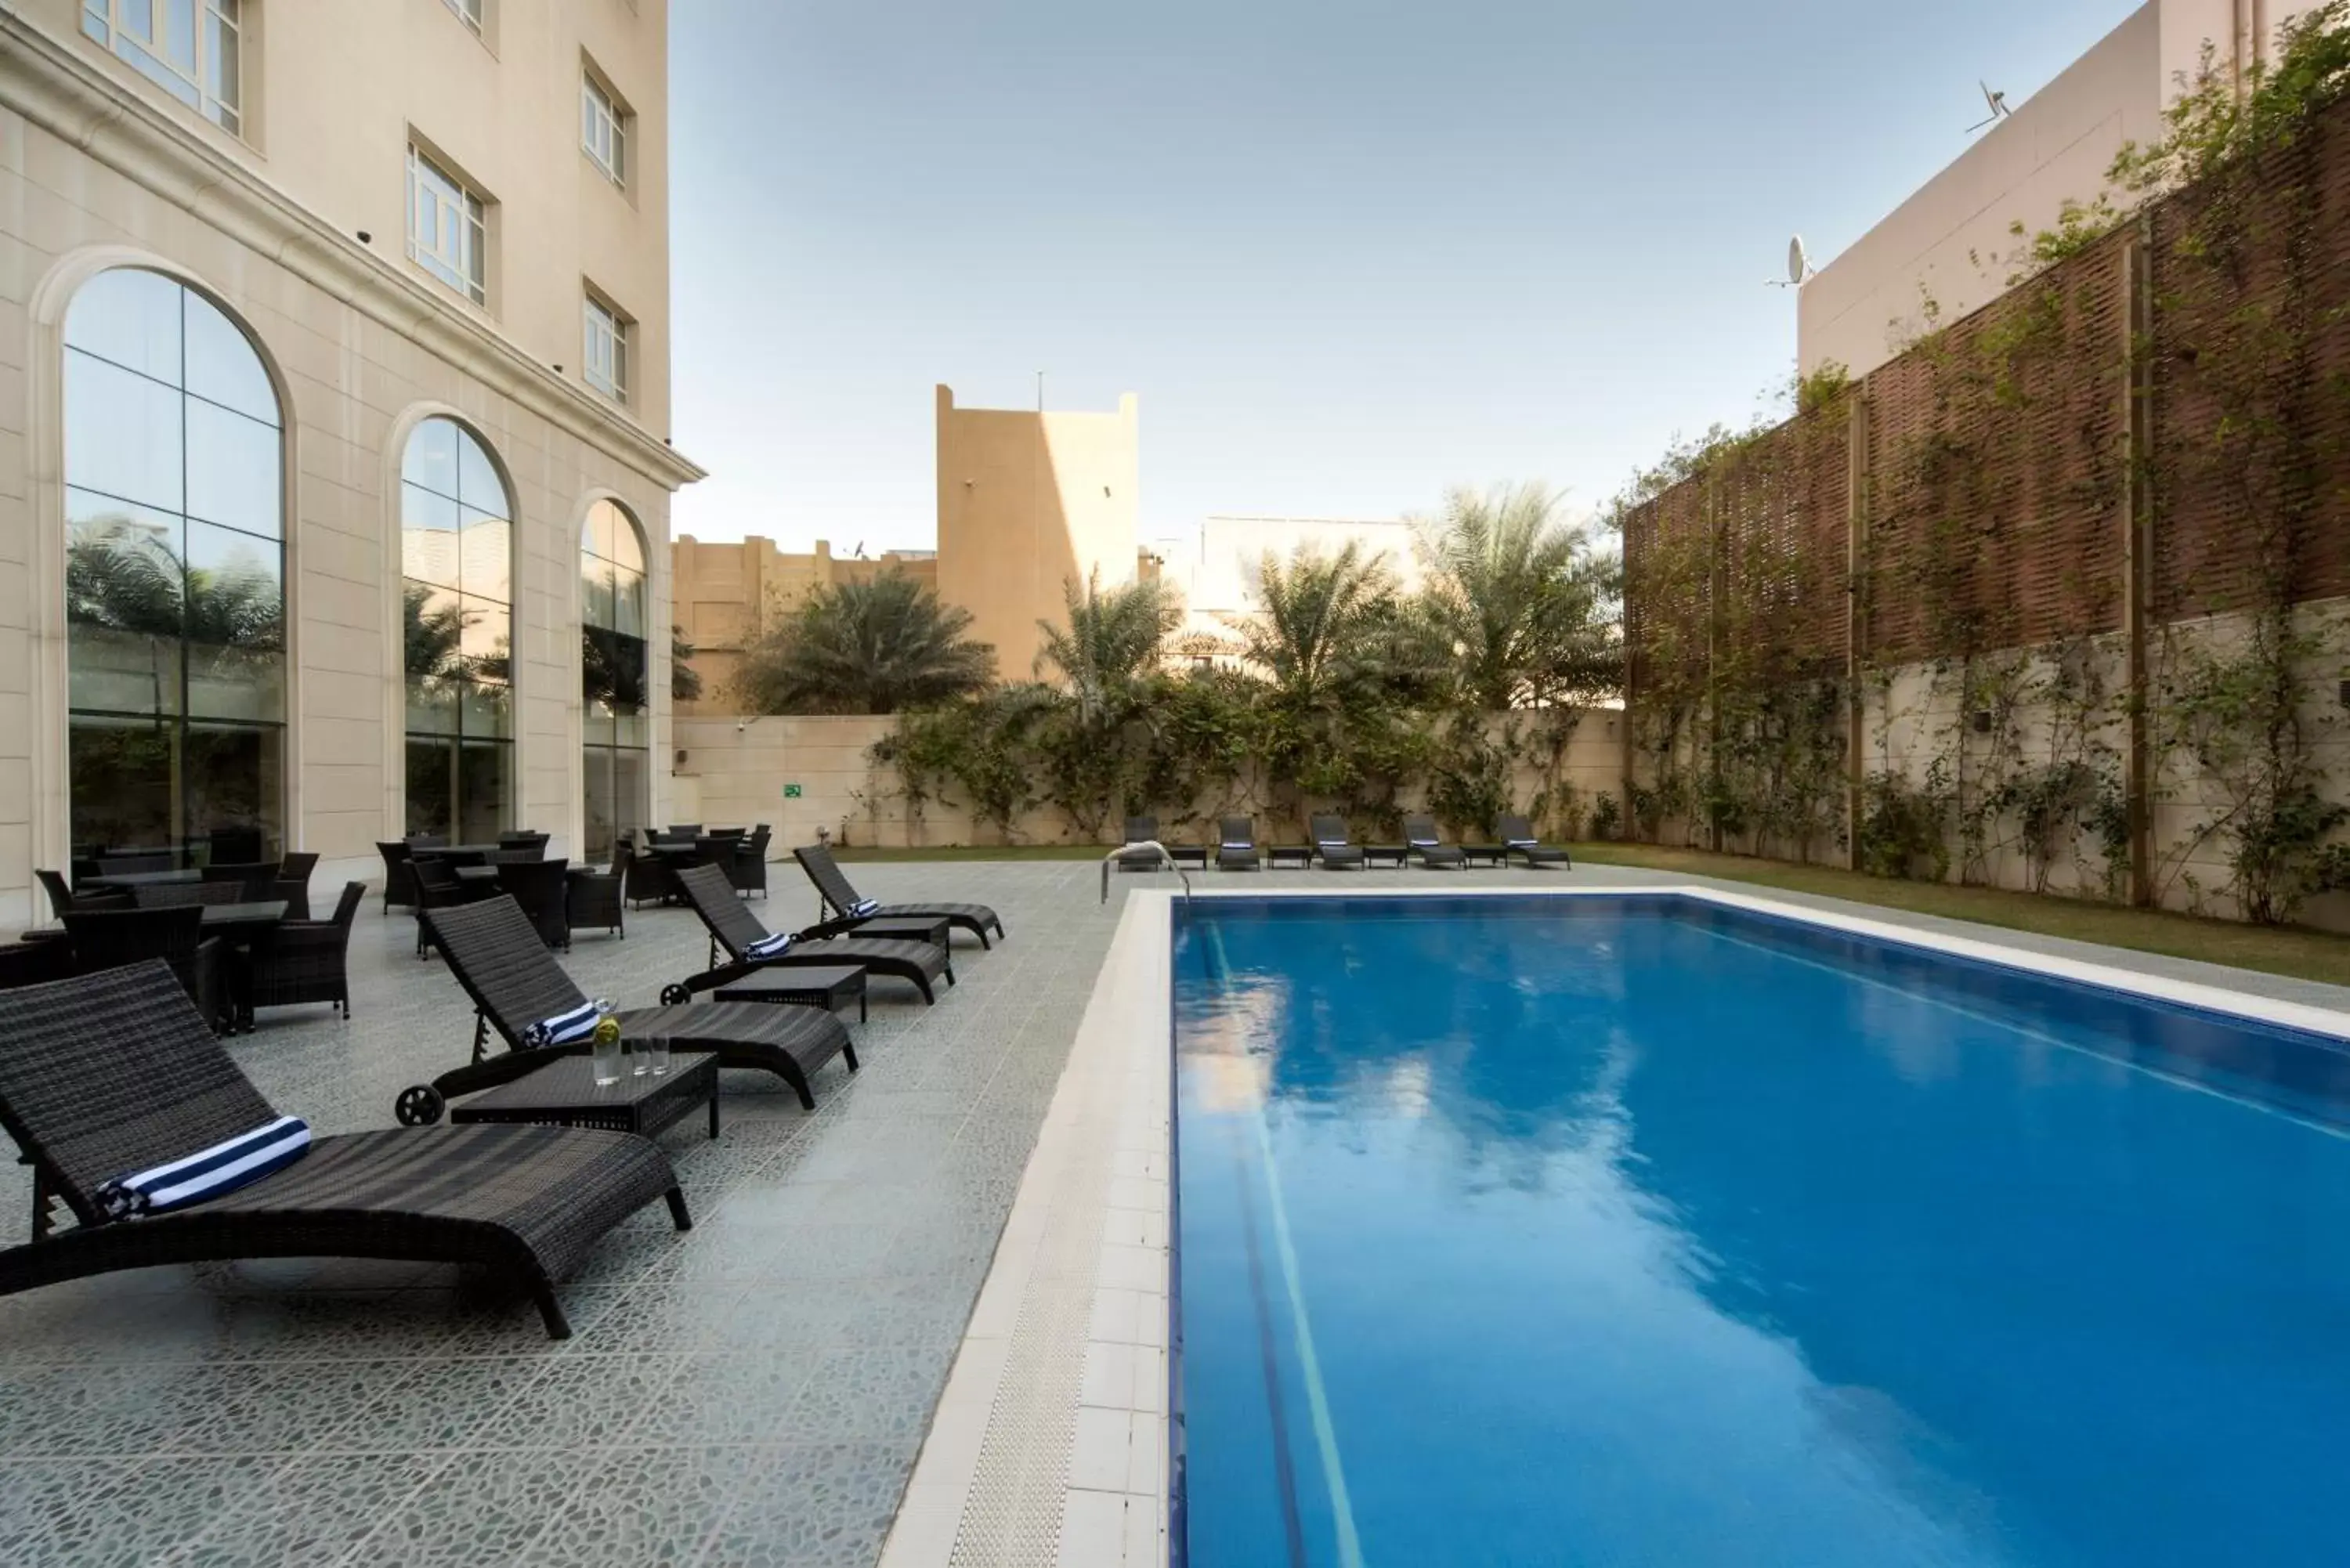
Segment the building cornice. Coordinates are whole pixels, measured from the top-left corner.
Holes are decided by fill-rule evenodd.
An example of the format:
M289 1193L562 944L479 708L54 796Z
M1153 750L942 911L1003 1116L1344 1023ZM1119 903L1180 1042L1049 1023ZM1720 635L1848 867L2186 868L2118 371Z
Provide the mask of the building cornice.
M490 326L436 298L426 286L327 223L248 168L220 152L0 2L0 105L277 264L338 301L410 339L516 403L671 491L706 476L704 470L626 417L528 356Z

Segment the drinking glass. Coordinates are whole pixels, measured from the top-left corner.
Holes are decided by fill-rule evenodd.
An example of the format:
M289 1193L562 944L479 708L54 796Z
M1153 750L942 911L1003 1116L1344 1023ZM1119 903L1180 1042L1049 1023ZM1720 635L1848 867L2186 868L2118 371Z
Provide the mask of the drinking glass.
M592 1045L592 1075L597 1087L608 1087L619 1082L622 1075L622 1044L620 1030L616 1019L607 1014L597 1025Z

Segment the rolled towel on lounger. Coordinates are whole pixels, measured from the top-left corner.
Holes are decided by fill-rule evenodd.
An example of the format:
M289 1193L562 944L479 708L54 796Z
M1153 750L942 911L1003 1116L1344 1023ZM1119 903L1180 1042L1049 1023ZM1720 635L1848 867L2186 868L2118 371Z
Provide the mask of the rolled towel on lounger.
M743 950L744 957L750 959L761 959L781 955L790 949L795 939L793 933L776 933L746 945Z
M216 1197L286 1168L308 1151L311 1132L301 1118L283 1116L254 1129L182 1158L110 1179L97 1189L96 1200L109 1218L120 1219L163 1212Z
M614 1010L607 1001L591 1000L574 1009L533 1024L525 1030L523 1043L525 1047L536 1049L575 1043L589 1037L602 1013Z
M876 914L881 907L878 899L865 898L857 901L848 910L849 917L857 919L865 919Z

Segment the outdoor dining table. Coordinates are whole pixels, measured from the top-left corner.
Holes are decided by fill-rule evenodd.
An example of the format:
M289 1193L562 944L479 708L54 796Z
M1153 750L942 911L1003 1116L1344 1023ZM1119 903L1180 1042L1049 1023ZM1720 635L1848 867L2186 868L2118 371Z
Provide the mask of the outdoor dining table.
M206 937L217 936L234 942L249 941L252 938L275 928L283 921L287 905L283 899L203 905L200 929ZM64 940L68 933L62 923L54 923L26 929L19 934L21 941Z
M202 906L201 932L205 938L216 938L242 949L276 928L284 920L287 908L286 899L272 899ZM229 964L226 968L237 1028L249 1030L253 1022L253 1010L249 989L245 984L241 966ZM65 940L69 934L62 923L57 923L28 929L20 933L20 940L27 942Z
M76 885L83 887L128 889L146 886L193 884L201 881L203 874L199 868L188 867L171 870L94 875L78 877Z

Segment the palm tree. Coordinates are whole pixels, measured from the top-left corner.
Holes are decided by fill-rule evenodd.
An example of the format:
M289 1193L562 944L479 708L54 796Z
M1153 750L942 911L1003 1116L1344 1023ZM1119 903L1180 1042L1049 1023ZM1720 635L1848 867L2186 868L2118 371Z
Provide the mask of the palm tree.
M1456 488L1440 515L1417 519L1416 546L1425 578L1421 607L1435 636L1452 653L1464 697L1485 711L1538 705L1611 689L1617 655L1609 615L1616 597L1614 558L1596 556L1585 529L1560 517L1560 496L1537 483L1479 493Z
M686 638L681 628L672 626L671 699L676 702L697 701L702 697L704 684L701 674L690 662L698 650Z
M993 680L993 649L967 638L973 618L966 609L942 605L931 590L893 567L870 579L820 586L746 650L735 680L735 696L747 711L764 713L889 713L910 707L934 704L983 691Z
M1301 549L1285 563L1269 551L1258 565L1256 587L1262 607L1256 614L1225 618L1245 659L1263 671L1281 698L1298 707L1315 705L1394 674L1403 651L1396 639L1401 605L1393 576L1378 557L1367 558L1357 542L1348 542L1335 556Z
M1103 592L1097 571L1090 576L1081 594L1074 583L1064 585L1068 615L1066 628L1039 619L1043 646L1035 659L1035 673L1057 672L1075 699L1081 722L1094 724L1121 704L1120 700L1159 669L1162 646L1181 624L1181 611L1164 584L1154 578Z

